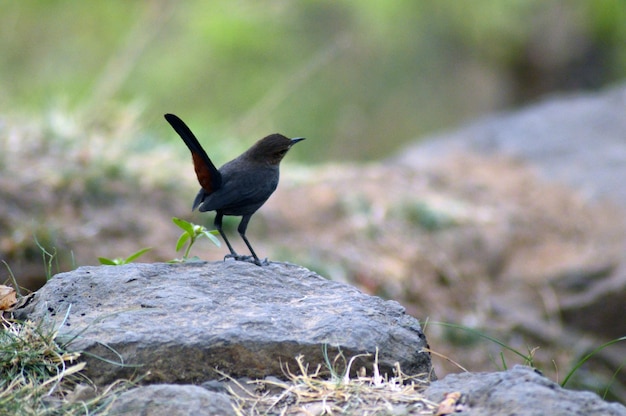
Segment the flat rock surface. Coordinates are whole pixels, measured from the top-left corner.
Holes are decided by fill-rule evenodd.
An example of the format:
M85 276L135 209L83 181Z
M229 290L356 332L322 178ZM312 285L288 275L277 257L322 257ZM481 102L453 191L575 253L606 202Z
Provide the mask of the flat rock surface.
M220 416L237 414L230 399L226 395L208 391L204 388L192 385L176 385L160 384L158 385L142 386L124 393L119 397L115 401L107 414L111 416L124 415L176 416L200 415L205 416Z
M447 393L458 392L464 396L463 404L459 402L457 415L472 416L476 415L523 416L585 416L589 415L620 416L626 415L626 407L616 403L607 403L594 393L568 390L549 380L531 368L522 366L516 366L508 371L489 373L465 373L448 375L444 378L431 384L423 393L430 401L441 402Z
M380 370L390 374L397 361L405 374L431 374L430 354L422 351L427 343L418 321L407 314L399 303L367 295L348 285L330 281L300 266L278 263L263 267L244 262L228 261L210 263L202 262L179 264L133 264L121 266L82 267L72 272L58 274L39 290L32 301L17 313L20 318L52 320L51 324L59 326L59 340L72 340L69 347L86 352L82 355L87 362L86 374L97 383L106 383L135 374L146 375L145 381L153 383L198 383L220 377L215 368L234 377L262 378L269 375L284 377L284 368L296 371L295 357L302 355L311 368L324 363L324 345L328 346L328 357L332 360L340 349L346 358L366 352L373 355L358 359L352 367L353 372L362 366L371 371L377 347ZM112 364L97 357L125 365Z

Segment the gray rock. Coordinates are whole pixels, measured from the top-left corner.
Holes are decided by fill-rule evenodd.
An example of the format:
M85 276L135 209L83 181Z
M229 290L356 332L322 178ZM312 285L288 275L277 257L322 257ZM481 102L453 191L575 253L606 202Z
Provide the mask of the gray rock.
M164 384L160 385L141 386L128 391L120 395L115 401L107 414L112 416L119 415L180 416L196 415L201 416L220 416L236 414L235 408L227 395L208 391L200 387L192 385L170 385Z
M549 380L531 368L522 366L516 366L512 369L507 371L491 373L471 373L451 374L438 381L434 382L425 390L424 394L429 400L440 402L444 397L446 393L459 392L466 395L466 404L461 407L463 411L454 415L481 415L542 416L546 415L557 416L595 415L612 416L626 416L626 407L616 403L607 403L594 393L568 390Z
M595 197L608 198L626 207L626 189L623 185L626 179L626 84L621 84L602 92L553 97L524 109L488 117L453 131L430 137L402 151L396 160L408 164L436 163L439 157L455 152L473 151L484 154L505 154L519 158L539 168L548 178L566 183Z
M397 303L366 295L353 287L328 280L302 267L277 262L263 268L244 262L229 261L209 263L203 262L180 264L133 264L122 266L82 267L72 272L58 274L37 292L33 300L16 314L22 319L47 320L59 327L59 339L68 341L71 348L85 352L86 375L99 384L135 375L145 375L145 383L199 383L220 377L215 368L234 377L264 378L269 375L284 377L285 368L297 373L296 357L302 354L312 370L320 363L324 369L323 345L328 345L328 355L332 361L340 348L345 358L368 352L373 356L358 358L352 368L353 372L363 366L371 371L377 347L380 371L391 375L396 361L407 374L432 374L430 355L422 350L426 345L425 337L417 320L406 314L404 308Z

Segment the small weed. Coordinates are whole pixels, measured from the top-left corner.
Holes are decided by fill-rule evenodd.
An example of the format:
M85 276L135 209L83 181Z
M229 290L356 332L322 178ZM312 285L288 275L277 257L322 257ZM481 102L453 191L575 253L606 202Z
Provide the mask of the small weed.
M174 260L174 262L179 261L184 261L188 260L191 248L198 239L204 236L214 243L218 248L221 245L216 236L218 234L217 230L210 231L204 226L194 224L182 219L173 216L172 220L177 226L183 230L183 232L179 238L176 245L176 251L179 252L188 241L188 245L184 252L182 260Z
M579 360L569 372L561 383L561 387L565 387L568 382L575 373L590 359L599 353L599 352L608 347L619 342L626 341L626 336L614 339L599 346ZM621 367L615 371L614 377L621 369Z
M51 280L53 273L53 265L56 266L56 271L59 272L60 270L56 248L53 248L51 253L38 241L37 236L34 236L35 243L41 251L46 273L46 280Z
M439 325L451 329L461 330L469 334L473 340L472 343L475 343L477 338L482 338L498 345L505 350L510 352L522 359L524 365L533 367L533 359L536 349L532 349L526 354L523 353L509 346L504 342L479 330L465 326L456 324L443 322L429 322L429 325ZM500 360L502 364L502 368L505 370L509 367L502 353L500 355Z
M15 277L8 263L4 260L2 260L2 262L5 266L8 272L11 279L11 283L12 283L15 290L19 297L20 296L21 296L20 286L19 286Z
M143 248L138 251L125 258L119 258L111 259L104 257L98 257L100 264L105 265L123 265L131 263L138 258L150 250L152 248Z

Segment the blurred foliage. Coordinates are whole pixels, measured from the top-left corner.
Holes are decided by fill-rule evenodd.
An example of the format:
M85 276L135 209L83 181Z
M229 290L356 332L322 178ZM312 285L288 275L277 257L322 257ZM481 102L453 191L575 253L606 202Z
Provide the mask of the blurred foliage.
M169 2L165 0L88 2L35 0L14 2L4 0L0 17L0 80L2 88L0 111L40 113L62 105L97 124L111 119L119 108L129 104L142 106L142 121L150 135L178 140L161 117L166 111L181 115L205 142L221 143L215 151L218 164L269 132L279 131L292 136L307 136L309 152L295 150L293 157L309 161L381 158L392 153L403 143L425 134L485 113L514 106L553 91L597 88L626 76L626 3L622 0L521 0L460 2L455 0L338 1L319 0L256 2L239 0Z

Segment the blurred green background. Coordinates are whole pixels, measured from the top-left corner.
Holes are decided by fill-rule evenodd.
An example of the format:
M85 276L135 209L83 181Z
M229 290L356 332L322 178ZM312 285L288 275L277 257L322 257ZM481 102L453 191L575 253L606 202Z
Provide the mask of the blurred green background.
M92 123L114 123L120 113L130 108L139 113L142 137L149 140L179 140L161 116L170 111L185 119L220 162L272 131L309 138L306 152L294 152L293 159L314 163L329 160L376 160L398 151L403 143L490 112L511 108L556 91L595 89L626 77L626 0L547 0L460 1L456 0L332 1L140 1L112 0L102 1L0 1L0 112L39 115L61 108Z

